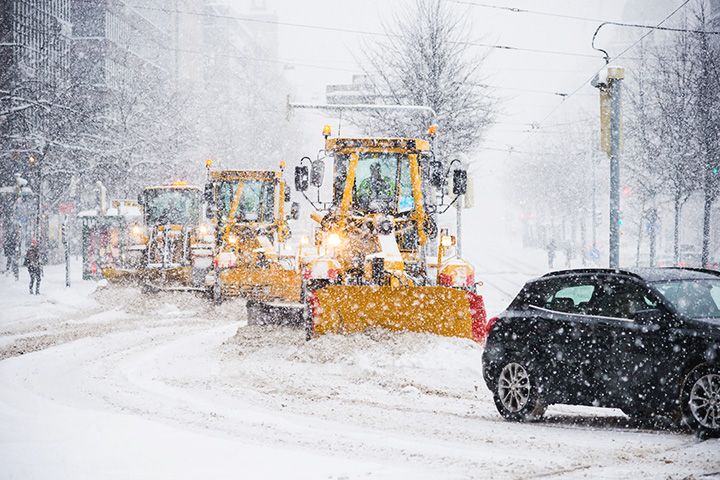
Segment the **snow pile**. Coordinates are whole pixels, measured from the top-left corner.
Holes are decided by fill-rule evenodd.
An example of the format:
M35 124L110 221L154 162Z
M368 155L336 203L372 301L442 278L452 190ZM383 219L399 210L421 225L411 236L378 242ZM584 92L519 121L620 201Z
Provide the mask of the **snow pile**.
M355 335L325 335L306 342L302 331L290 328L241 327L235 336L224 344L224 359L239 371L239 382L249 382L248 386L257 391L269 394L291 407L300 399L317 401L330 399L363 403L383 399L391 404L402 404L412 395L416 401L435 401L436 397L470 400L475 400L475 393L482 381L481 360L482 350L479 345L469 340L408 332L401 333L377 330Z

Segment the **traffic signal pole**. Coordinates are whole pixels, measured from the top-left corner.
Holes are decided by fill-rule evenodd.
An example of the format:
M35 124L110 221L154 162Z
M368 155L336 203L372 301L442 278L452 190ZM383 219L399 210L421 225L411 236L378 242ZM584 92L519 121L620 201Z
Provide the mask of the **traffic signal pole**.
M620 228L621 224L620 211L620 158L622 126L621 121L622 83L624 76L624 70L620 67L608 67L608 79L610 94L610 211L609 246L609 268L618 268L620 261Z
M624 68L617 66L608 66L592 80L591 84L600 90L600 105L601 145L602 150L609 156L610 162L609 248L609 268L618 268L620 261L620 228L622 223L620 205L620 161L622 142L622 82L624 78Z

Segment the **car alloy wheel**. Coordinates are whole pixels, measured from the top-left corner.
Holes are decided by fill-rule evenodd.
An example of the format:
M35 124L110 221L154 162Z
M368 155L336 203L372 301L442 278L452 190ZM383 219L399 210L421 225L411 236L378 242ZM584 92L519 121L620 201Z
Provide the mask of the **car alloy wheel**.
M530 399L531 387L529 375L524 367L517 363L508 363L502 370L499 376L497 390L500 401L505 409L512 413L516 413L524 409L527 405Z
M695 420L703 428L712 430L716 430L720 429L720 374L709 373L702 376L695 381L690 389L689 400L689 408Z

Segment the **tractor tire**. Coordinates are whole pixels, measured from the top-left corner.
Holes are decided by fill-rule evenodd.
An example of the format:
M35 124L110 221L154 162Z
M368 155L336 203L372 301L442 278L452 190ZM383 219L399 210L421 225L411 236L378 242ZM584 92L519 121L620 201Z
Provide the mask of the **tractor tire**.
M223 302L222 288L219 283L215 283L211 288L211 294L213 302L216 305L221 305Z
M265 313L262 304L252 301L248 301L246 304L246 310L247 326L257 326L266 324Z

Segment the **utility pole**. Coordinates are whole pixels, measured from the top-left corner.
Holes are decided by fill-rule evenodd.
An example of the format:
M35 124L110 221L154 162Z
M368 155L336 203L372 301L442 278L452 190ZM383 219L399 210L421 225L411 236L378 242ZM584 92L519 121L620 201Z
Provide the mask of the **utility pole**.
M464 195L460 195L456 202L456 254L458 258L462 258L462 212L464 200Z
M622 139L622 82L624 78L624 68L619 66L608 66L592 80L590 84L600 90L601 149L610 157L610 204L609 227L609 268L618 268L620 257L620 229L622 221L620 215L620 155Z
M21 246L22 241L21 216L21 202L24 188L28 185L28 181L21 177L20 173L15 173L15 190L16 196L13 209L13 218L11 222L11 242L14 249L10 254L12 258L11 260L14 278L17 282L19 279L19 267L22 261Z
M61 233L62 241L64 248L65 270L65 277L66 287L70 287L70 275L69 252L69 244L67 234L67 226L68 216L64 215L63 221L61 227Z
M32 168L36 168L37 190L36 194L37 196L35 225L35 231L33 235L36 240L40 243L40 238L41 230L40 226L41 222L42 192L42 180L41 163L36 159L34 155L30 155L28 159L29 166Z

